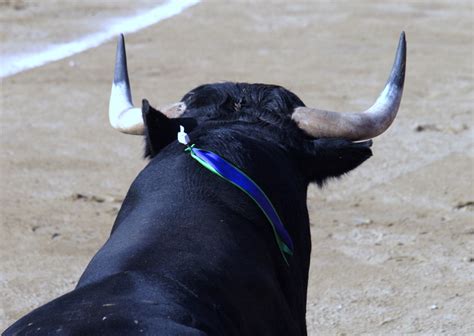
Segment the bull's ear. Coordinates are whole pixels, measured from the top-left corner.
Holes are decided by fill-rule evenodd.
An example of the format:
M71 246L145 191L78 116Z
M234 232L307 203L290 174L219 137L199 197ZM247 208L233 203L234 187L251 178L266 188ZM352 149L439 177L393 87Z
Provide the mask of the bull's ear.
M150 106L147 100L142 100L142 114L145 127L145 151L144 156L152 158L159 153L159 151L172 142L177 139L177 135L180 125L184 126L187 132L190 132L196 125L196 121L191 118L169 118L161 112Z
M347 140L326 138L309 141L306 145L304 164L303 168L306 172L311 182L315 182L321 187L327 179L337 177L347 173L358 166L370 157L373 154L370 148L372 144L372 140L361 142L352 142Z

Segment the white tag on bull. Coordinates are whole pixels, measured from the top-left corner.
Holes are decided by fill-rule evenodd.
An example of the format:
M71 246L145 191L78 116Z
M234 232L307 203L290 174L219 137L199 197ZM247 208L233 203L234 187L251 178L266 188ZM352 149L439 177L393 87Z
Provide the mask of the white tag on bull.
M180 126L180 130L177 134L178 143L179 141L181 144L188 145L190 141L188 134L185 131L183 126L181 124Z

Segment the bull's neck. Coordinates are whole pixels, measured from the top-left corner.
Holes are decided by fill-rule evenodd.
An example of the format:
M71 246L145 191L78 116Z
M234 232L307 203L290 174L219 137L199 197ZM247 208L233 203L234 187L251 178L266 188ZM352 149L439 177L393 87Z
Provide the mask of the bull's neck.
M306 204L308 182L304 177L297 164L297 160L291 156L290 152L272 142L261 140L256 136L250 136L231 131L195 138L191 137L191 142L200 148L214 152L240 169L259 185L274 205L294 243L295 249L295 256L291 258L290 265L299 271L305 288L308 274L311 245L308 214ZM231 198L231 203L235 202L235 198ZM202 174L198 169L195 174ZM242 216L248 216L244 212Z
M296 161L288 151L278 145L278 141L271 141L259 137L259 130L255 130L255 134L247 134L234 130L226 130L221 132L217 131L195 138L191 137L191 144L204 150L212 151L241 170L262 187L266 185L270 189L274 189L287 184L294 187L295 192L304 190L305 194L308 185L297 166Z

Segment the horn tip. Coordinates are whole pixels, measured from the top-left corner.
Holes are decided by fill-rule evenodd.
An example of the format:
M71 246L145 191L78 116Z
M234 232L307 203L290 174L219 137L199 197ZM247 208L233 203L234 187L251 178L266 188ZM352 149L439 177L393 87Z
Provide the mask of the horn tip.
M127 68L126 55L124 35L120 34L117 41L116 59L114 75L114 79L113 83L116 84L123 82L128 83L128 77Z
M394 63L388 82L397 86L403 89L404 83L405 74L406 60L406 40L405 31L401 31L400 37L398 46Z
M125 34L121 33L118 35L117 42L118 47L119 45L121 46L125 44L125 40L124 35Z
M121 33L120 33L117 38L117 56L120 49L124 48L125 42L124 35Z
M399 47L402 48L401 53L402 51L404 58L406 54L406 36L404 31L402 31L400 35Z

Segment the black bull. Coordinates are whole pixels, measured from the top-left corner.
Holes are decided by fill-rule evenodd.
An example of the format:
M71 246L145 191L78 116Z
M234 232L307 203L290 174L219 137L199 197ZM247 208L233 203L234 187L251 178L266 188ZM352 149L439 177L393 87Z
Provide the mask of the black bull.
M5 331L5 335L100 335L115 334L187 335L306 335L305 313L311 245L309 219L306 204L307 188L312 181L321 185L329 178L341 176L359 165L371 156L371 141L357 142L335 138L314 138L299 128L291 118L294 109L305 105L298 97L282 87L262 84L219 83L200 86L182 97L187 109L180 118L170 118L143 102L142 109L145 131L145 154L151 160L131 185L108 240L91 261L74 290L48 303L25 316ZM180 125L184 125L193 143L200 148L213 151L243 170L264 190L279 214L293 241L294 253L286 264L279 250L270 225L263 213L245 193L202 167L184 151L184 146L175 140Z

